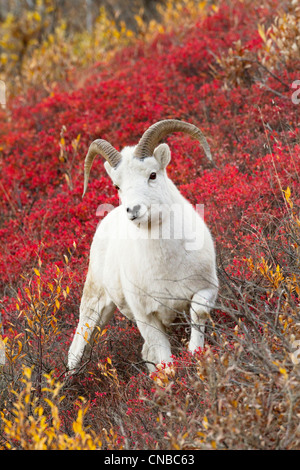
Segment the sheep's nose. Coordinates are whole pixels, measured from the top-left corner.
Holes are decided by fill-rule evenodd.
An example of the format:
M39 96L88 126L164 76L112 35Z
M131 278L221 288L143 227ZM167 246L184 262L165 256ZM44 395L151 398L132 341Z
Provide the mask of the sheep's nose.
M134 208L127 207L127 213L131 215L130 218L134 219L138 217L140 209L141 209L141 206L140 205L136 205L134 206L132 207Z

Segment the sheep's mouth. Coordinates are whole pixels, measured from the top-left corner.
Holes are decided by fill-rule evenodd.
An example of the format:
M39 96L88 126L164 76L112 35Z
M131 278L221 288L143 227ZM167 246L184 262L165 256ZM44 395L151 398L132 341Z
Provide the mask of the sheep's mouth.
M144 213L140 214L132 214L129 218L130 222L131 222L138 226L148 225L148 224L151 220L151 218L149 212L146 210Z
M148 222L149 217L148 216L146 213L145 214L139 215L133 215L129 217L129 220L135 223L143 223Z

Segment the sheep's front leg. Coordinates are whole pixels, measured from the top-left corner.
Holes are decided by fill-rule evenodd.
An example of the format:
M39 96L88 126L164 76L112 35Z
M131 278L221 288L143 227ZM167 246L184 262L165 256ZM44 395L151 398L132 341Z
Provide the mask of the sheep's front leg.
M93 292L86 284L81 301L79 322L68 354L68 368L71 373L75 371L82 359L91 349L93 341L93 337L97 330L96 329L97 326L103 327L108 323L114 312L116 307L113 303L107 300L105 293Z
M171 346L163 325L154 315L148 315L144 318L136 319L138 328L145 342L142 351L142 357L147 362L147 366L150 372L156 371L156 364L172 362L171 351Z
M204 344L205 323L209 315L210 310L214 307L214 305L217 295L217 289L213 288L207 288L199 291L193 296L190 309L191 325L191 335L189 345L189 349L193 354L199 347L203 348Z

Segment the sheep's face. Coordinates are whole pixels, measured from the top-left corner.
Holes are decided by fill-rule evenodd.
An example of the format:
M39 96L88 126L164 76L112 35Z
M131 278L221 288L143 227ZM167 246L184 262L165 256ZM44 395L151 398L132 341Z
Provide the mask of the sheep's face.
M148 157L142 160L133 156L134 147L125 147L122 152L122 160L116 168L112 168L108 162L105 163L105 168L118 191L120 199L128 218L135 223L140 223L153 221L160 211L159 207L169 203L169 181L166 172L166 167L170 160L170 150L167 144L161 144L156 148L152 157Z

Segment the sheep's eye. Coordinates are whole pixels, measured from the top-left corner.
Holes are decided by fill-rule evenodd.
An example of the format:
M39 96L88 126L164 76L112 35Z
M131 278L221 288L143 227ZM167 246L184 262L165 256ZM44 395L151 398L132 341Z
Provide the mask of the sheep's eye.
M155 180L157 175L156 174L155 172L152 172L150 175L149 179L151 180Z
M114 184L114 186L118 191L120 188L118 185Z

